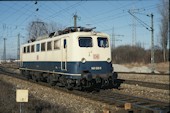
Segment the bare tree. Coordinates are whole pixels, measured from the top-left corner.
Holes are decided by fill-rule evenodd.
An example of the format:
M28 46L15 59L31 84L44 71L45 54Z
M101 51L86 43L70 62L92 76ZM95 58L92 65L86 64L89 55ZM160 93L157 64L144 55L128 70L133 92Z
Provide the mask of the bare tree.
M33 22L29 23L28 28L28 36L29 34L28 39L32 41L37 39L38 37L43 36L49 35L49 33L54 32L60 30L64 28L63 26L54 22L47 23L40 20L35 20L37 21L31 21Z
M47 35L48 34L47 23L41 21L41 20L37 20L35 21L31 21L33 22L29 23L28 27L28 31L29 37L28 36L29 40L34 40L38 37L40 36Z
M158 9L161 16L160 32L161 39L160 40L160 41L163 51L163 55L164 61L167 61L166 54L167 50L168 38L168 30L169 26L168 28L169 18L169 0L161 0L161 4L163 5L158 6Z
M53 22L48 23L48 31L49 33L58 31L64 28L66 28L60 24L57 23L52 21Z

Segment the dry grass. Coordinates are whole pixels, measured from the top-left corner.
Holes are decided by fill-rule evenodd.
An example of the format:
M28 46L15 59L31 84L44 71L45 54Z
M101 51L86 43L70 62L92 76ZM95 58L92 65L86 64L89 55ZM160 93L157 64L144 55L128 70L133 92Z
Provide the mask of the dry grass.
M0 90L1 88L0 97L0 113L19 113L20 107L20 103L17 103L16 100L16 87L12 86L11 84L7 83L2 80L0 80ZM53 105L49 103L43 101L35 98L34 96L30 95L29 96L29 102L27 103L22 103L22 113L64 113L62 112L66 113L70 113L71 112L67 110L63 107L58 105Z
M170 70L169 67L170 69L169 64L170 62L162 62L164 63L159 63L155 64L155 67L157 71L162 72L166 72Z
M146 66L148 64L142 63L136 63L138 62L134 63L123 64L125 67L130 68L137 67Z
M168 68L170 68L169 64L170 62L164 62L160 63L155 63L155 69L160 72L168 72L170 69ZM139 63L132 63L128 64L123 64L124 66L128 68L139 67L143 66L150 67L151 67L151 64Z

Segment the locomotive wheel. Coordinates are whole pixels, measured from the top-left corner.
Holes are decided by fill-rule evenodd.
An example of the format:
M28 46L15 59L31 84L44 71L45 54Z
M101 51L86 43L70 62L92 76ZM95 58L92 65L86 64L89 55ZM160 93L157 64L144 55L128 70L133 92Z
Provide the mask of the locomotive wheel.
M101 87L101 83L96 83L94 89L96 92L100 92Z
M79 86L78 89L80 91L84 91L84 87L83 86Z
M55 80L54 82L54 77L51 75L50 74L47 78L47 82L52 86L55 86L56 84Z
M39 81L36 75L35 76L33 73L32 78L35 82L38 82Z
M71 79L67 79L66 82L66 88L69 90L73 90L73 89L75 86L75 81Z
M35 75L32 75L32 79L37 82L38 82Z
M73 88L71 84L66 84L66 86L65 87L69 90L73 90Z
M21 74L28 80L31 79L30 72L25 70L21 70Z

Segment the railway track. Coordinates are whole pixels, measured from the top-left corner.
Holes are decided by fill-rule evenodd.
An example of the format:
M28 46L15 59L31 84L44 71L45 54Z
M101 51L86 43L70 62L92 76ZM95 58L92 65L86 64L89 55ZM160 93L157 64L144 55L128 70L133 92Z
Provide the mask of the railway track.
M118 79L117 78L116 83L120 84L124 83L125 84L136 85L145 87L154 88L158 89L169 90L170 88L169 84L156 83L146 82L141 81L129 80L122 79Z
M116 81L115 81L117 85L116 87L118 88L121 84L123 84L136 85L146 87L159 89L168 90L170 89L170 84L156 83L149 82L139 81L134 80L120 79L116 79ZM137 74L150 75L150 76L152 75L155 76L153 74L149 73L150 74L146 73L131 73L121 72L118 74ZM163 75L161 74L155 74L158 75ZM168 74L164 74L165 76Z
M98 100L98 101L102 101L109 104L110 105L115 105L120 107L124 107L126 110L135 112L139 113L137 112L148 112L161 113L165 113L169 112L169 104L157 101L150 100L142 98L126 95L117 93L116 93L115 93L108 95L98 94L94 94L92 98Z
M52 88L56 90L59 90L66 93L72 94L86 98L90 99L91 100L98 101L106 104L110 106L110 111L114 105L115 106L126 110L123 112L129 112L146 113L169 113L170 111L169 107L170 107L169 103L160 102L160 101L151 100L143 98L136 97L118 93L107 93L107 91L103 90L98 93L95 92L95 93L92 92L90 93L78 91L76 90L70 91L64 88L57 87L53 87L43 82L37 82L40 84L44 86ZM10 76L19 78L25 80L27 80L20 76L16 74L15 75L17 76L14 76L14 73L4 72L6 71L0 70L0 73L5 74ZM34 82L35 83L32 79L30 82ZM129 82L130 84L130 81Z
M144 73L140 72L142 73L136 72L116 72L120 74L125 74L130 75L131 74L135 74L148 75L154 75L152 76L156 75L167 76L169 76L170 73L166 73L162 72L158 73Z

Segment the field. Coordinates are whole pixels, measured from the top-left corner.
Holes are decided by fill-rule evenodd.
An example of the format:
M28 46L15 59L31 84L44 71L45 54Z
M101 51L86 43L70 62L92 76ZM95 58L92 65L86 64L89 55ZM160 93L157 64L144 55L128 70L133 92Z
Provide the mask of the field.
M13 85L3 81L4 80L0 80L0 86L1 90L0 97L0 113L19 113L20 111L20 103L17 103L16 100L16 89L18 88ZM29 102L27 103L21 103L21 107L22 113L57 113L71 113L68 109L64 109L66 108L61 106L63 105L59 105L55 104L55 105L52 104L37 98L30 94L29 95Z

